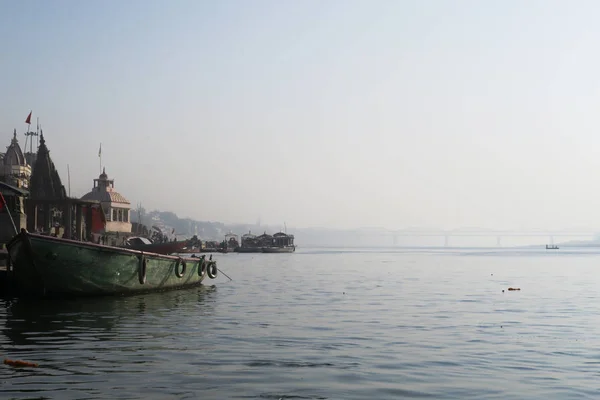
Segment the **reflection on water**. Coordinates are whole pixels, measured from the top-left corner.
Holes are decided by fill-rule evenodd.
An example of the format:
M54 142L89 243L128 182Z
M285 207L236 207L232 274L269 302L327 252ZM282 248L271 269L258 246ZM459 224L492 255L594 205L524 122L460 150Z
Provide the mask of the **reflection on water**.
M144 315L165 321L169 319L169 315L185 309L195 309L195 313L200 316L210 314L217 286L202 286L196 289L172 291L135 296L70 299L38 300L18 299L6 303L6 319L2 333L13 345L18 346L23 350L40 346L59 343L70 338L110 341L119 339L119 331L112 331L117 326L129 325L132 321L145 321ZM140 327L144 327L144 322L140 322Z
M163 340L173 335L174 331L181 329L180 313L202 317L212 314L217 292L216 286L202 286L193 289L115 298L108 297L60 300L16 300L5 303L5 319L0 337L3 358L33 360L39 364L40 368L9 368L4 365L2 370L4 383L0 389L0 398L28 398L51 394L59 398L103 398L102 390L91 390L95 382L105 381L99 374L125 373L132 376L145 370L139 366L163 362L161 353L168 349ZM69 377L58 381L56 377Z
M238 254L219 258L220 265L234 280L220 279L211 287L119 298L9 302L0 308L0 346L3 357L40 363L40 368L14 368L0 364L0 398L105 399L179 399L183 398L222 399L386 399L409 398L457 399L539 399L600 398L597 385L600 338L600 291L599 256L498 255L480 254L393 252L299 252L295 254L268 255ZM523 289L518 292L501 292L511 285Z

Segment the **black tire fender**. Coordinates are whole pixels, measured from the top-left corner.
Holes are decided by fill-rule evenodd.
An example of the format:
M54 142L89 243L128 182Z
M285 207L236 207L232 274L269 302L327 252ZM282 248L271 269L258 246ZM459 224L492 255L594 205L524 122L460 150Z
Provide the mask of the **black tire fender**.
M139 262L138 275L139 283L142 284L142 285L146 283L146 277L147 261L146 257L142 254L139 258Z
M204 277L206 274L207 270L207 266L208 264L204 256L201 257L198 263L198 274L200 277Z
M180 257L177 261L175 265L175 274L178 278L182 278L183 277L185 273L187 268L187 264L185 260L184 259ZM182 266L181 271L180 270L180 266Z
M207 272L208 276L210 279L214 279L217 277L218 273L216 262L212 261L208 264L207 268Z

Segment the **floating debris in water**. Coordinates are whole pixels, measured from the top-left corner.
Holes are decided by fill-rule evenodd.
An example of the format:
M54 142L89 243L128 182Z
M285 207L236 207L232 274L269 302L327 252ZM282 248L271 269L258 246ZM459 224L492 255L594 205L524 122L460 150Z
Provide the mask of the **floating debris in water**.
M507 289L510 291L519 291L522 289L518 288L514 288L510 287Z
M19 360L15 360L5 359L3 364L9 365L15 367L37 367L40 366L36 363Z

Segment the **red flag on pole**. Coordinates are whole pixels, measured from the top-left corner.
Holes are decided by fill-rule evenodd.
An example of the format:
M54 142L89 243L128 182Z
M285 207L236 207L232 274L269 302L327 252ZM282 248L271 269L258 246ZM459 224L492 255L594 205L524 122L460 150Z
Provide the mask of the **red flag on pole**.
M31 110L28 116L25 121L25 123L30 124L31 122L32 111Z

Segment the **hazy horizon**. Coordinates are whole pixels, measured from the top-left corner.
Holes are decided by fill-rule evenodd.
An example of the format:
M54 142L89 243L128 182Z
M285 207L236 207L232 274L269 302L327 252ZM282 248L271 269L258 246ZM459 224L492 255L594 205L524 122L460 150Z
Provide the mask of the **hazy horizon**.
M599 145L600 61L594 46L600 38L599 2L529 1L482 2L478 1L275 1L102 1L26 0L0 3L0 34L4 36L0 117L0 149L9 145L15 127L21 147L25 145L26 116L33 109L32 130L39 116L49 150L66 188L69 164L72 196L83 196L100 172L98 149L102 142L102 163L119 192L132 203L199 220L277 225L350 229L362 227L451 229L466 227L521 230L594 229L600 219L600 191L594 187L600 164L596 149Z

